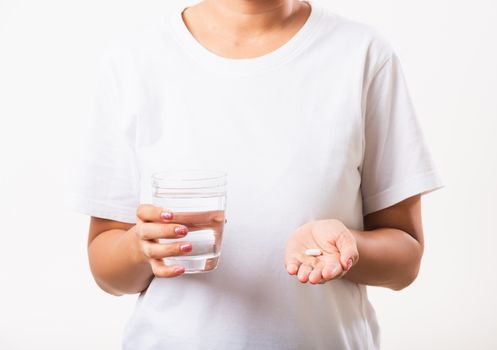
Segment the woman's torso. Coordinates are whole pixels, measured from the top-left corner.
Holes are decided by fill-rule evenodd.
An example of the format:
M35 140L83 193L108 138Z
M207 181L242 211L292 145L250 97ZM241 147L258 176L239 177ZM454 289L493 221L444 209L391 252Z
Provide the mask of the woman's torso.
M305 33L268 59L240 62L211 56L191 41L186 44L178 39L187 34L179 21L179 11L162 29L128 47L121 68L127 70L128 112L137 115L129 129L135 132L133 139L141 184L141 202L151 202L150 176L155 171L183 168L205 168L225 170L228 174L228 209L220 262L216 270L206 274L187 275L174 279L155 279L140 297L125 332L124 349L373 349L378 347L378 328L373 310L367 299L365 287L341 279L322 285L303 285L286 273L283 263L284 248L288 237L298 226L315 219L338 218L351 228L362 228L361 167L363 156L363 84L369 73L388 53L388 48L368 27L345 20L315 6Z

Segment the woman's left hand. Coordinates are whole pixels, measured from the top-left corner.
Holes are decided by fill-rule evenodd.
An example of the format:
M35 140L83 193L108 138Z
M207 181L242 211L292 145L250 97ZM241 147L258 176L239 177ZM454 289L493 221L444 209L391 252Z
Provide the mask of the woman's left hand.
M300 282L305 283L308 281L313 284L324 283L333 279L339 278L349 271L351 267L357 263L359 256L355 238L348 228L338 220L320 220L308 223L298 228L292 235L288 241L285 254L285 265L287 270L290 275L297 275ZM309 256L304 253L308 249L317 249L321 250L322 254L318 256Z

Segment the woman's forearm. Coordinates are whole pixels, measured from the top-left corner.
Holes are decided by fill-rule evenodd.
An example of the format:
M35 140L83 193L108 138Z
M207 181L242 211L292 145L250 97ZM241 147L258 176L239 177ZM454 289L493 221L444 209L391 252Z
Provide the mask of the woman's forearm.
M117 295L138 293L147 288L153 276L152 270L148 262L138 248L138 238L132 228L129 230L114 229L102 232L89 243L88 250L90 265L95 280L102 289L111 294Z
M407 233L399 229L387 228L381 228L369 231L363 231L351 230L356 240L359 253L359 261L343 278L359 284L387 287L395 290L399 290L404 288L414 281L418 273L423 252L423 247L417 240Z

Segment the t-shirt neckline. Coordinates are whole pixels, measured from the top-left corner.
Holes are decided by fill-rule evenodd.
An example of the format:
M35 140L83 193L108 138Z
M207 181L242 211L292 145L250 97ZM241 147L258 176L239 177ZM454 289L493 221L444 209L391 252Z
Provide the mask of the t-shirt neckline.
M209 50L196 40L187 27L183 20L182 13L186 8L185 6L179 6L174 9L170 17L171 28L178 42L192 57L195 60L209 69L214 70L219 70L226 73L248 74L274 67L289 60L301 51L305 45L313 36L322 17L323 11L322 7L317 4L312 0L305 0L311 7L311 11L309 16L304 24L295 35L285 43L276 49L259 57L238 59L223 57Z

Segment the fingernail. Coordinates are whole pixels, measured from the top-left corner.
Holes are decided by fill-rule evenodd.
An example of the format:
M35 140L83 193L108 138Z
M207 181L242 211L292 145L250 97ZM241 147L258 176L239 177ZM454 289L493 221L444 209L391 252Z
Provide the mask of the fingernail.
M184 244L180 245L180 251L185 252L191 252L192 250L192 245L188 243L186 244Z
M352 266L353 262L352 258L348 260L347 265L347 270L349 270Z
M161 218L164 220L171 220L173 218L173 214L170 212L165 212L161 213Z
M186 235L188 231L186 227L182 226L179 226L174 229L175 233L179 236L184 236Z
M178 266L176 267L175 267L174 271L176 274L180 274L184 272L185 270L186 269L182 266Z

